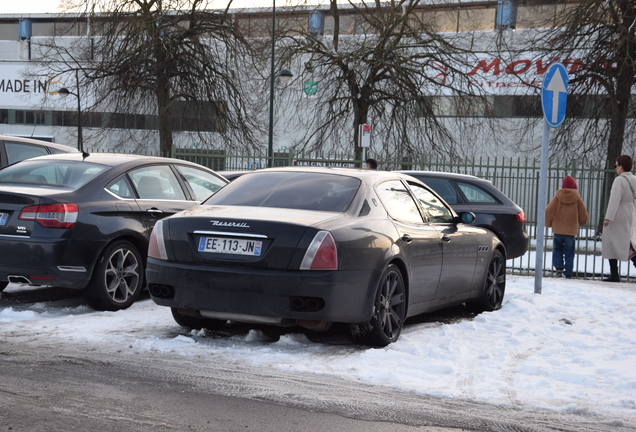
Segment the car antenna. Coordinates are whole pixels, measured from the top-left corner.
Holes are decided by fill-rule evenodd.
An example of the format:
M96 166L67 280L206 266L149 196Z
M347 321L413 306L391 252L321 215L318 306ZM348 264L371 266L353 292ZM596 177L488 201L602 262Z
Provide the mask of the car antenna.
M91 156L89 155L91 154L86 151L82 150L82 153L83 159L87 158L89 156Z

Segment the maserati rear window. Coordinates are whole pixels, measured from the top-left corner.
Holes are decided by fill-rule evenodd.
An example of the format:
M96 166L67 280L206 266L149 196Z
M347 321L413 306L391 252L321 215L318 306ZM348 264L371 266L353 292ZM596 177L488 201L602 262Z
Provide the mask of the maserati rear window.
M14 165L6 167L0 171L0 184L23 184L43 186L60 186L69 188L74 190L85 184L94 177L110 167L93 163L73 161L48 161L44 160L32 161L26 160Z
M245 175L224 187L206 201L204 205L224 205L268 207L314 210L336 212L343 212L347 210L361 183L359 179L346 176L318 173L290 172L264 172Z

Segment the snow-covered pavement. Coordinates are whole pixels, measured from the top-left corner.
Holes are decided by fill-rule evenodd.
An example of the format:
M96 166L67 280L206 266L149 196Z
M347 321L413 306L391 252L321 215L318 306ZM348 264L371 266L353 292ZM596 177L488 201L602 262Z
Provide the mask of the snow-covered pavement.
M509 275L503 308L496 312L445 322L421 322L408 324L398 342L383 349L370 349L342 342L312 341L303 333L291 332L274 341L258 329L232 333L186 330L174 323L168 308L156 306L151 300L141 300L127 310L116 312L96 312L81 303L80 298L11 306L0 298L0 339L23 338L31 343L42 341L83 346L91 350L139 352L146 356L160 356L167 353L185 356L221 356L229 362L302 373L318 374L439 397L466 399L525 409L540 409L617 418L636 424L636 285L626 283L614 284L604 282L544 278L542 294L534 294L534 278ZM34 288L11 285L4 291L9 295Z

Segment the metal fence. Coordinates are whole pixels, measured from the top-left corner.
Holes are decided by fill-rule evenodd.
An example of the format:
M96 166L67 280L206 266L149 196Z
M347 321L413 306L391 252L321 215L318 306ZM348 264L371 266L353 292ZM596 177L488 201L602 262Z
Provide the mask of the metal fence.
M540 162L534 159L491 157L481 157L459 162L441 157L433 159L423 157L418 160L404 159L399 161L378 159L380 170L418 170L452 172L477 176L489 180L523 209L526 214L529 237L529 250L524 256L508 261L509 270L514 274L533 275L535 270L536 232ZM562 162L551 162L548 168L548 202L560 187L562 179L569 174L576 179L579 192L587 208L590 217L587 225L580 228L576 241L575 276L579 278L594 279L602 278L609 273L608 262L601 259L601 236L598 230L604 217L605 205L611 186L604 181L607 172L614 172L604 168L602 161L596 165L584 164L573 161L566 163ZM192 149L175 148L173 154L175 158L191 161L218 171L229 170L248 170L264 168L269 164L266 150L249 152L241 155L228 153L224 150ZM318 166L361 167L363 162L346 153L296 153L291 150L274 152L271 166ZM543 269L545 275L552 276L552 230L547 230L545 234ZM620 270L622 276L636 277L636 271L623 261Z

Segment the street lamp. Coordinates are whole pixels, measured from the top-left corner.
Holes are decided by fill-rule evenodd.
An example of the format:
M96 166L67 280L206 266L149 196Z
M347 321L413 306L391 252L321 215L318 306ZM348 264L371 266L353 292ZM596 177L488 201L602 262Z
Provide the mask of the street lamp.
M276 28L275 0L273 0L272 19L272 27L271 62L270 85L269 123L268 142L268 155L267 166L272 168L273 162L273 122L274 100L274 84L276 76L275 73L275 32ZM279 72L278 76L281 81L286 82L290 80L294 75L287 69L284 69Z
M80 96L79 87L79 81L78 70L75 71L76 77L76 84L77 88L76 92L72 92L67 88L61 88L57 91L61 98L66 98L69 94L76 96L77 100L78 130L78 138L77 147L80 152L83 152L82 126L81 100Z

